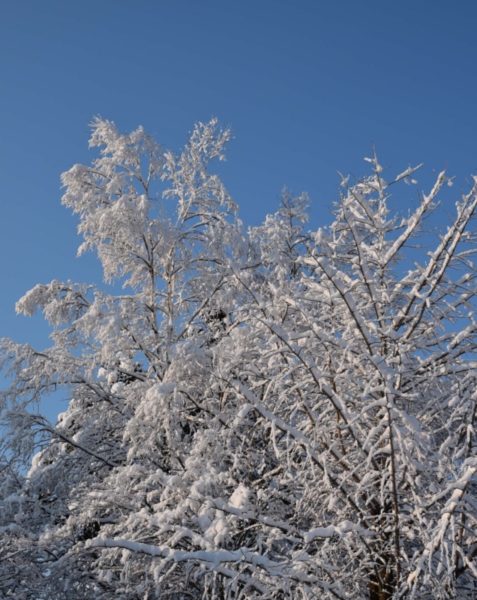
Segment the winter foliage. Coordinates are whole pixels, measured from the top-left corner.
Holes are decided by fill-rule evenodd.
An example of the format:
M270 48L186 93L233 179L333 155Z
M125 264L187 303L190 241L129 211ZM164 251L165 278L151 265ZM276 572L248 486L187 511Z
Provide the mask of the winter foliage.
M477 203L477 182L456 202L454 219L421 251L415 249L449 179L442 172L408 215L392 209L398 198L415 192L416 166L387 181L375 156L369 158L370 175L352 184L344 178L332 225L315 231L306 230L308 198L284 192L280 207L259 226L246 230L237 216L237 208L220 179L209 170L210 161L222 158L230 134L214 121L196 125L183 151L177 155L162 148L141 129L122 135L109 120L95 119L89 144L97 153L91 165L75 165L63 175L63 203L79 218L80 252L95 251L102 265L105 281L120 284L112 288L56 281L36 286L17 302L17 312L29 316L40 310L52 326L51 347L40 351L5 339L1 341L2 366L12 385L1 394L0 596L17 600L140 599L416 599L424 600L471 599L477 595L476 411L477 404L475 231L473 224ZM63 386L72 400L54 425L37 413L37 400Z

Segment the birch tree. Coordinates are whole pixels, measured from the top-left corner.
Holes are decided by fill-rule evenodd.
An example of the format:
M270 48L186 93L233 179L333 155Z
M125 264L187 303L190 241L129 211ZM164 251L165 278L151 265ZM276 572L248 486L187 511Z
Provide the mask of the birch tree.
M375 155L368 159L372 173L352 185L344 178L331 226L307 230L308 197L284 191L278 211L247 231L237 217L237 208L220 179L209 171L209 162L222 158L230 134L214 121L196 125L184 150L177 155L162 148L140 128L124 135L110 122L98 119L93 123L90 145L99 152L90 166L76 165L63 175L63 203L77 215L83 242L78 252L95 251L112 288L55 281L35 287L17 302L17 311L28 316L40 309L52 326L51 347L40 351L4 339L2 343L3 365L13 384L2 393L2 458L0 591L7 598L53 600L82 598L341 599L469 599L475 596L477 542L475 429L476 409L475 233L473 219L477 203L477 182L456 203L454 220L434 235L421 236L451 183L443 172L407 215L392 208L416 186L416 166L387 181ZM68 409L51 424L35 409L37 400L56 388L65 388L71 398Z

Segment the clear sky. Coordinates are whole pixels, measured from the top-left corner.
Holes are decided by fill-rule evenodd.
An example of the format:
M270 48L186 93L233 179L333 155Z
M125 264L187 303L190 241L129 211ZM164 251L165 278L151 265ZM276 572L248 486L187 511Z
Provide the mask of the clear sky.
M36 283L69 278L78 281L95 281L101 275L93 257L74 258L78 242L75 218L60 205L59 174L75 163L92 159L87 147L89 121L96 114L114 120L123 131L141 124L164 145L179 150L194 122L216 116L233 130L235 138L230 146L222 177L240 206L243 220L255 224L274 208L284 184L297 193L306 189L312 198L313 223L329 223L330 206L338 191L338 170L358 176L367 173L362 158L376 148L383 165L395 174L412 163L425 162L427 176L444 167L458 179L451 193L460 193L477 167L475 143L477 123L477 3L473 0L447 1L297 0L0 0L0 173L1 177L0 262L0 335L41 346L47 344L47 330L40 319L29 320L14 314L14 301Z

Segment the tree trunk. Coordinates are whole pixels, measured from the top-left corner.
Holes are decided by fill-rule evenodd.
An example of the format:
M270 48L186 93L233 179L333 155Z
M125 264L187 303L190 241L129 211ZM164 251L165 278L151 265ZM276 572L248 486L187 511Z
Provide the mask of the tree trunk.
M382 567L375 572L373 572L369 579L368 590L369 588L369 600L390 600L393 595L395 584L393 571L387 567Z

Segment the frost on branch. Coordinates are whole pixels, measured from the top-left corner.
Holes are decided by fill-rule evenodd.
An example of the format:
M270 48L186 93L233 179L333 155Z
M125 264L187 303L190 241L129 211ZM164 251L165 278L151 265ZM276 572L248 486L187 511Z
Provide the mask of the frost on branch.
M352 186L344 176L332 224L315 232L306 230L308 197L284 192L277 212L246 232L237 216L237 207L210 164L223 156L230 133L213 121L196 125L182 153L165 151L140 128L124 135L110 121L95 119L89 146L98 153L90 165L76 165L63 175L63 203L77 215L83 242L79 251L94 250L102 263L105 280L122 283L124 293L109 294L100 287L57 281L36 286L17 303L17 312L28 316L40 310L52 327L51 346L41 351L4 339L1 343L1 363L12 385L1 393L2 440L0 461L3 483L0 493L0 590L2 597L40 600L132 598L291 599L470 599L475 597L477 541L475 429L476 411L475 230L476 184L456 203L455 218L422 253L415 250L448 180L443 172L407 216L395 211L419 167L410 167L388 180L375 155L367 160L372 172ZM71 401L54 425L38 413L38 401L61 388Z

